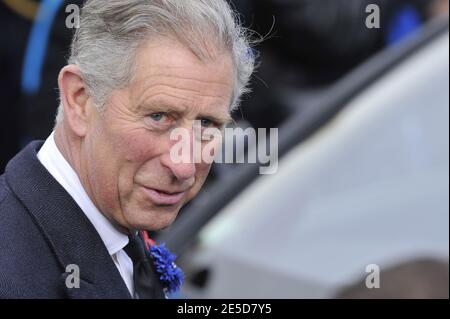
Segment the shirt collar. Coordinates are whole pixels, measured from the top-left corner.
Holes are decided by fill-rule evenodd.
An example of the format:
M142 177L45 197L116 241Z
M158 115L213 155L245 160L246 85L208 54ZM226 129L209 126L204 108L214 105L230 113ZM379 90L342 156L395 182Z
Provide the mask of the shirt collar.
M122 233L114 227L112 223L101 213L91 200L83 187L77 174L64 157L59 150L54 139L54 132L47 138L47 139L38 153L37 157L42 164L49 172L63 187L75 201L96 229L105 245L110 255L114 255L128 244L128 236Z

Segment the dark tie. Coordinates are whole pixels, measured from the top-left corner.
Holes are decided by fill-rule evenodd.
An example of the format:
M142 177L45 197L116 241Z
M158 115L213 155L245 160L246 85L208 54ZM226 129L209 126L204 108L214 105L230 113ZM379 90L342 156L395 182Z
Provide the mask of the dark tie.
M138 299L161 299L165 298L162 287L158 279L156 272L152 266L150 257L146 254L143 241L138 235L130 235L128 244L124 249L133 262L133 280Z

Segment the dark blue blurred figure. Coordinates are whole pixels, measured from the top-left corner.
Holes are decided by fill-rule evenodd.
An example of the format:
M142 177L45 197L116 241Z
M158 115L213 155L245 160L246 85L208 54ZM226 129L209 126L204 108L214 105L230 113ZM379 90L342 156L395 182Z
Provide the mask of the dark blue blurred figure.
M417 30L421 24L430 18L429 8L434 1L426 0L259 0L233 0L237 8L242 12L245 22L263 36L274 26L268 38L259 46L262 64L259 69L258 76L261 80L256 79L253 84L254 92L250 101L245 101L242 106L243 117L255 127L276 127L294 111L301 109L301 105L287 105L285 91L295 91L300 95L320 95L321 91L338 80L348 72L385 47L399 42ZM368 14L365 8L370 4L377 4L380 9L380 29L368 29L365 24Z
M65 11L65 6L71 3L81 5L82 0L24 0L18 1L0 0L0 33L2 41L0 45L0 96L3 103L0 110L0 118L2 122L0 126L1 151L0 156L0 173L3 173L6 164L28 141L36 139L43 139L50 133L53 126L55 112L58 105L57 78L60 70L66 63L66 57L69 51L71 35L73 30L66 27L65 21L68 14Z

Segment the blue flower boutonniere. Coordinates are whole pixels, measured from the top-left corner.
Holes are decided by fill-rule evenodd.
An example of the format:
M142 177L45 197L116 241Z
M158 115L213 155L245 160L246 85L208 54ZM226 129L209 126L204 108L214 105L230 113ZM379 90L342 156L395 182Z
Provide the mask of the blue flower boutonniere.
M154 261L156 268L156 270L160 276L160 279L163 284L163 286L167 289L169 293L175 293L180 289L184 279L184 275L182 271L175 263L176 255L171 252L166 248L164 242L163 244L150 246L150 253Z
M166 247L164 243L157 245L153 240L149 238L147 232L142 232L142 236L144 240L146 247L152 258L155 266L156 271L163 286L167 292L172 294L178 292L183 284L184 278L184 274L182 270L175 263L176 255L169 251Z

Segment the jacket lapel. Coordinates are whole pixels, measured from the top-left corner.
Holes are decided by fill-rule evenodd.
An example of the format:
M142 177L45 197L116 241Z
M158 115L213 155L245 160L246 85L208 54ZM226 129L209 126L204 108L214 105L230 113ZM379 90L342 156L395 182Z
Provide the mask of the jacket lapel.
M37 153L44 142L32 142L9 163L6 169L6 179L12 190L26 208L50 244L58 261L61 266L62 272L60 280L65 288L68 298L131 298L127 288L104 244L96 230L76 203L64 189L50 174L37 159ZM71 264L78 266L80 277L80 288L67 288L66 281L69 275L73 273Z

